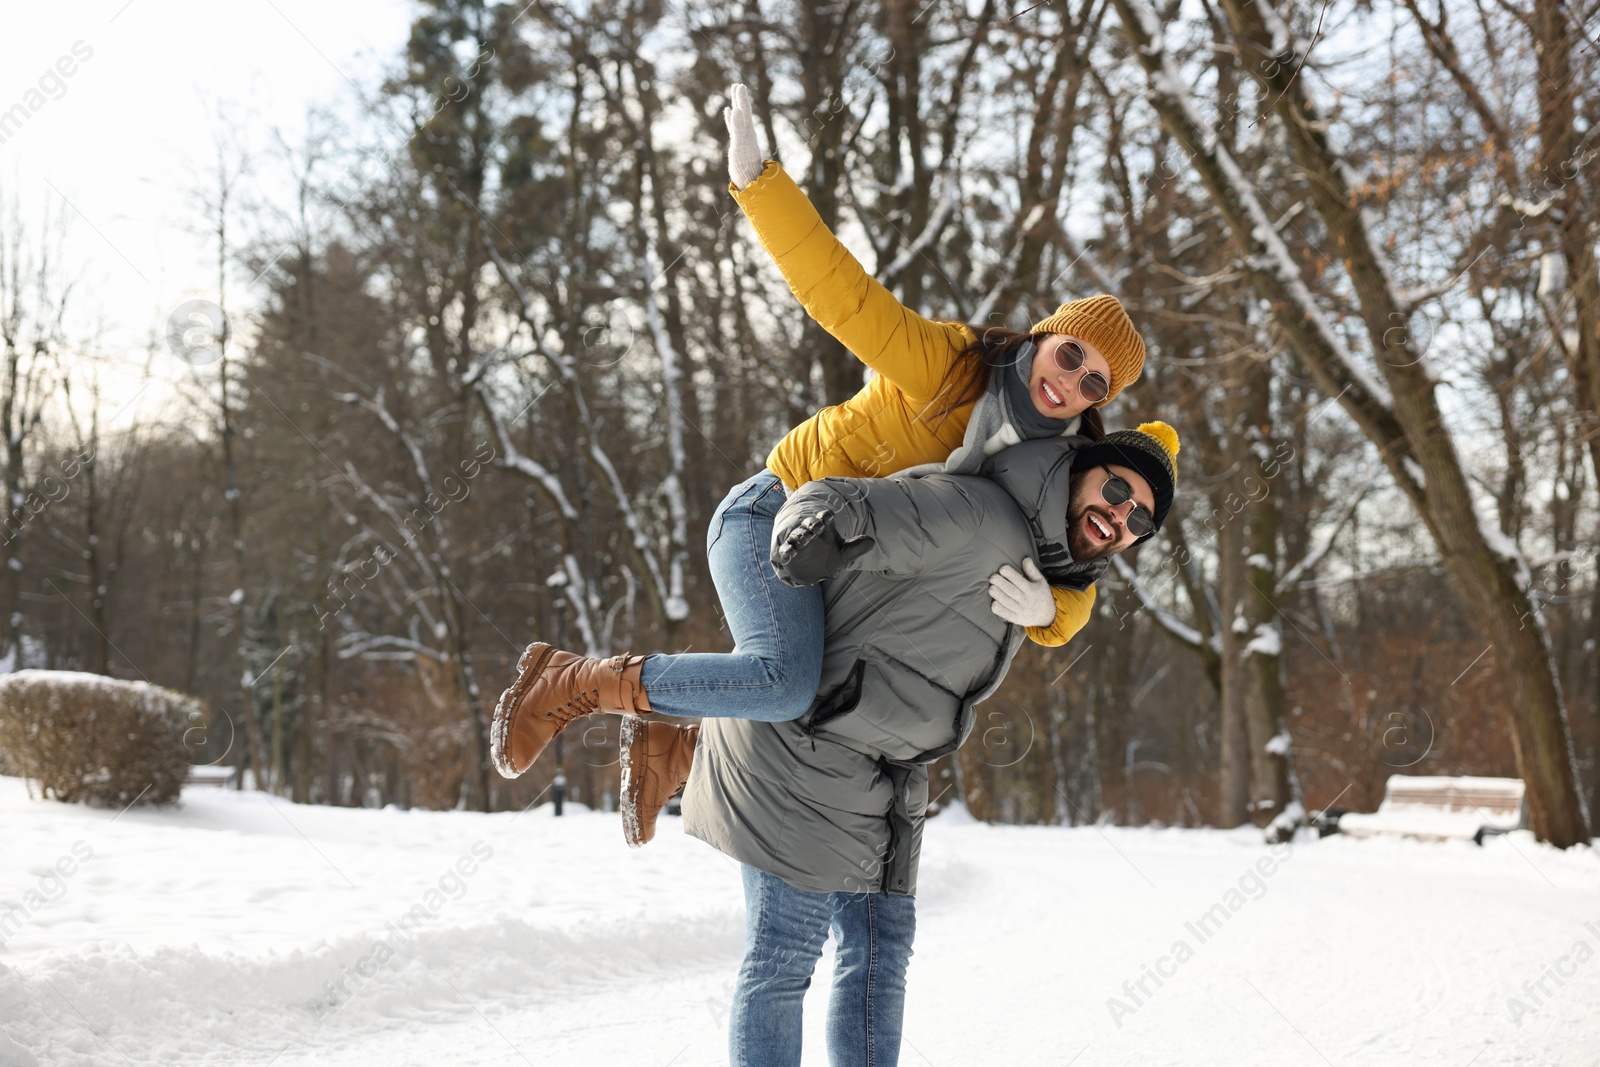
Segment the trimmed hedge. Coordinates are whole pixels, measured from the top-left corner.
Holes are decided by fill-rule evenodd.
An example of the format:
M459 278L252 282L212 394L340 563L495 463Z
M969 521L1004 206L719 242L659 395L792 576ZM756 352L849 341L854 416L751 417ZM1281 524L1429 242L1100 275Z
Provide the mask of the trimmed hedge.
M186 731L207 722L206 708L199 699L157 686L77 672L26 670L0 677L0 749L5 749L11 770L39 783L46 797L104 806L169 803L177 799L191 763L184 741Z

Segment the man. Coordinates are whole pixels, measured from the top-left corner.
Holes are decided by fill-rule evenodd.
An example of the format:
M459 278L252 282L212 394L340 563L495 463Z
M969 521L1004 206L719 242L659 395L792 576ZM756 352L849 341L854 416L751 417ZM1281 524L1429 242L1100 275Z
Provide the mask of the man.
M957 748L973 728L975 705L997 688L1023 639L1022 629L994 615L988 577L1003 565L1032 560L1052 583L1094 581L1110 557L1153 535L1170 510L1176 483L1177 433L1159 422L1090 442L1080 437L1031 440L987 459L982 477L934 474L873 479L826 478L797 489L777 515L771 563L791 585L825 581L826 649L819 693L809 712L790 723L717 718L692 727L638 719L624 754L624 812L648 840L661 806L684 784L685 829L742 863L747 904L747 944L730 1021L730 1050L734 1067L799 1064L803 993L831 928L838 946L828 1032L832 1065L897 1063L905 973L913 936L916 876L928 791L927 764Z

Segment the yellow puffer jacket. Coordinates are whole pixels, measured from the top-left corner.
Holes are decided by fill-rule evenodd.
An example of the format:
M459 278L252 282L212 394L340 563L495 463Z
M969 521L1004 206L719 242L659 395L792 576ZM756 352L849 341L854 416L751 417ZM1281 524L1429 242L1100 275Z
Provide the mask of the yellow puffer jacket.
M962 442L974 405L959 407L942 416L930 410L953 360L976 339L965 324L930 320L905 307L866 271L822 221L807 197L775 161L768 161L761 176L741 191L730 184L730 190L807 313L877 374L854 396L840 404L824 408L790 431L768 455L768 468L791 490L824 476L881 477L922 463L943 462ZM1029 638L1043 646L1065 644L1089 619L1096 593L1053 587L1058 614L1050 626L1026 628Z

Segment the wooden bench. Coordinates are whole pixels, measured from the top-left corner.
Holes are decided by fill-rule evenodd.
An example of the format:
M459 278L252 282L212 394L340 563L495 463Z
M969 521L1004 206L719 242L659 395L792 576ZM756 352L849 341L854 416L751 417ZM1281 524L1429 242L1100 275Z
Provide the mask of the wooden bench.
M1431 840L1469 839L1481 845L1485 836L1523 828L1526 820L1525 785L1520 779L1478 777L1410 776L1390 775L1380 807L1376 813L1344 813L1338 818L1337 831L1357 838L1388 834Z
M186 777L186 784L220 787L229 787L233 785L237 774L237 768L227 766L205 765L192 765Z

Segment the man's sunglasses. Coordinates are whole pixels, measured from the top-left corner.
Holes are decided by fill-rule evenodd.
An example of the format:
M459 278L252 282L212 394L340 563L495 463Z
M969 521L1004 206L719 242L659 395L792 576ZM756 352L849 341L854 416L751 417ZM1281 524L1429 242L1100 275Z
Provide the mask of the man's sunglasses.
M1069 338L1062 341L1054 350L1054 359L1058 367L1064 372L1072 372L1080 370L1084 366L1086 355L1084 349L1079 343ZM1083 398L1091 404L1097 404L1106 398L1109 393L1109 384L1106 378L1097 371L1090 371L1081 377L1078 386L1079 391Z
M1132 499L1133 493L1131 485L1124 479L1112 473L1108 467L1101 466L1107 475L1107 480L1102 484L1101 495L1107 504L1117 506ZM1153 532L1155 528L1153 517L1149 511L1139 504L1135 504L1124 521L1127 530L1136 537L1143 537Z

